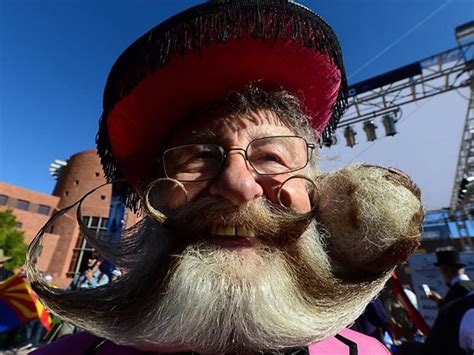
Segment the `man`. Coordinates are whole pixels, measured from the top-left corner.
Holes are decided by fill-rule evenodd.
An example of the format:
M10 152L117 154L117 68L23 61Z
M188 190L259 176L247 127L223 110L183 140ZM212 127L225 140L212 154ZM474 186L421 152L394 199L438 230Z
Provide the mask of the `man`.
M474 354L474 291L472 291L465 296L459 297L452 301L445 304L439 313L434 323L429 336L426 340L423 349L423 354L430 355L444 354L457 355Z
M469 294L461 299L456 307L462 307L464 308L459 328L459 345L464 351L474 353L474 291L471 291Z
M344 328L353 322L384 285L395 265L407 259L419 243L423 213L418 190L406 175L396 170L369 166L355 166L330 174L319 173L315 160L321 137L329 138L346 107L347 86L339 45L331 28L316 13L290 1L248 1L212 1L190 9L157 26L135 42L122 55L111 70L104 95L104 109L97 140L104 171L129 208L147 213L141 222L118 238L96 234L81 226L82 233L111 263L124 270L124 276L106 286L77 292L52 290L39 276L35 263L42 234L32 243L30 259L32 285L47 305L63 318L95 334L79 334L42 351L48 353L96 351L100 354L115 352L134 354L143 351L165 352L242 353L263 352L337 354L384 354L388 352L378 341Z
M431 292L428 296L430 299L437 303L439 308L441 308L450 302L466 295L472 290L474 290L474 282L469 279L464 270L465 264L461 262L459 252L450 249L448 250L440 250L436 252L437 262L433 264L438 267L446 284L448 285L449 290L443 299L437 292Z
M8 278L13 275L13 272L9 270L5 269L5 264L9 259L10 261L11 257L4 254L4 250L2 249L0 249L0 282L4 281Z
M122 276L123 276L121 271L119 269L115 269L111 272L111 276L110 281L113 282L117 280Z
M88 260L87 265L87 269L80 275L75 276L75 277L69 288L71 290L75 290L83 288L93 288L101 286L107 284L109 281L109 277L103 272L100 269L101 264L103 263L103 259L99 258L96 253L92 253Z
M382 302L380 298L374 298L367 306L364 312L355 322L351 329L356 330L362 333L370 336L382 342L384 341L385 333L389 331L388 325L389 319L386 311Z
M443 299L437 292L432 292L427 296L438 304L439 312L436 318L428 338L427 338L423 348L423 354L461 354L471 353L474 349L471 329L473 324L470 311L474 306L474 298L471 291L474 290L474 284L465 273L464 269L465 264L461 262L459 252L452 249L446 249L436 251L437 261L434 265L440 268L441 275L449 288L449 290Z

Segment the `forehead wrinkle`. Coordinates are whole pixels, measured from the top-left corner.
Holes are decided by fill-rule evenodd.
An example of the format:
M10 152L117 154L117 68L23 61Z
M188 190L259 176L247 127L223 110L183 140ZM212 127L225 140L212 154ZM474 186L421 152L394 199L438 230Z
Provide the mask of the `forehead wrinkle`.
M214 129L219 132L219 135L225 135L228 131L232 132L236 132L243 130L249 138L258 138L266 136L285 135L296 133L289 128L286 124L271 111L267 110L260 110L258 111L252 111L245 113L233 115L225 117L220 117L215 120L212 125Z
M231 135L240 131L245 131L245 136L250 140L267 136L290 135L296 133L273 112L268 110L259 110L225 116L219 116L209 119L205 119L205 115L199 117L193 121L185 123L175 131L175 134L171 141L175 146L178 142L179 145L197 143L226 144L230 139Z
M192 130L189 136L189 140L188 143L217 143L218 139L218 137L217 133L213 130L209 128L199 129L193 130Z

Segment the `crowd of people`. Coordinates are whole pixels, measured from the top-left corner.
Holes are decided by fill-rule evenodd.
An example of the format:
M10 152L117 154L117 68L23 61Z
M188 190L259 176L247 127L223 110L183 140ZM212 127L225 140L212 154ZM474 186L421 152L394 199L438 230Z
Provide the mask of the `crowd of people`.
M79 329L67 322L63 322L60 318L55 318L52 314L51 324L51 328L48 330L40 320L40 316L38 313L37 317L19 325L11 326L8 322L9 320L5 317L0 316L0 351L15 353L18 351L31 351L50 342L54 341L64 336L76 333ZM92 253L87 261L87 267L79 274L74 277L68 289L73 290L98 287L117 280L122 274L119 269L113 268L109 271L110 267L101 267L104 263L103 259L99 257L96 253ZM26 282L27 275L25 265L14 271L6 269L4 264L12 258L4 254L3 249L0 249L0 286L13 278L20 278ZM51 286L56 287L51 276L52 275L44 275L45 280L48 281ZM13 297L8 291L4 295L0 290L0 300L7 297ZM36 301L31 298L30 302Z
M447 248L436 251L437 260L433 265L439 267L442 279L448 287L448 291L444 297L433 291L428 291L427 297L438 305L438 314L434 323L427 334L423 334L413 321L403 304L390 296L385 298L385 307L382 306L380 299L376 299L369 304L365 311L355 323L356 329L366 334L376 337L395 353L403 355L437 355L446 354L459 355L472 354L474 350L474 282L469 279L464 269L466 265L461 261L459 252L451 248ZM418 307L416 298L410 297L410 301L417 310Z

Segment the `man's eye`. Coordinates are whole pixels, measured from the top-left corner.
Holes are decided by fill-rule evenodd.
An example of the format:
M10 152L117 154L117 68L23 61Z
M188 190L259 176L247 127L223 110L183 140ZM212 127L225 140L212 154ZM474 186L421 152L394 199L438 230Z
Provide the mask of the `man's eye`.
M186 172L197 171L202 169L211 168L215 166L220 163L220 157L216 156L213 152L207 151L203 151L199 152L196 152L192 154L180 157L174 161L175 171Z
M281 160L278 156L274 155L266 154L268 155L262 156L261 160L263 161L270 162L281 162Z
M190 159L200 159L207 160L209 159L218 160L218 157L212 152L208 152L205 151L197 153Z
M251 159L253 163L260 164L266 164L271 163L282 164L284 163L279 155L270 153L264 153L266 154L261 154L252 158Z

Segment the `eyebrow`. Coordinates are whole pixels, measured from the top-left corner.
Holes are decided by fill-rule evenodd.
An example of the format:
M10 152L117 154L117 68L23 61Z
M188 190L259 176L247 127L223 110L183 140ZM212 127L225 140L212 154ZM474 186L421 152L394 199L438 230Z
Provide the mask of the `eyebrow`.
M285 126L280 126L285 128L289 131L285 132L284 131L279 129L275 133L275 128L273 127L263 126L254 126L256 127L249 128L247 133L250 139L251 140L252 140L264 137L268 137L286 135L296 135L296 133L292 131L292 130Z
M214 144L221 143L216 132L208 128L205 129L193 131L190 132L189 137L186 141L187 144L200 143L205 143Z

